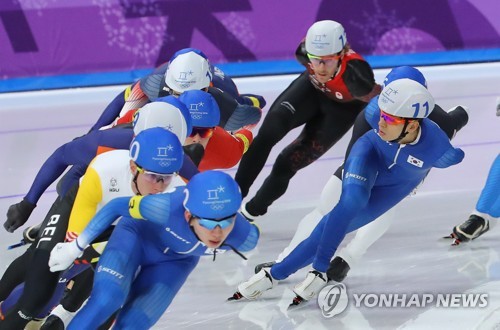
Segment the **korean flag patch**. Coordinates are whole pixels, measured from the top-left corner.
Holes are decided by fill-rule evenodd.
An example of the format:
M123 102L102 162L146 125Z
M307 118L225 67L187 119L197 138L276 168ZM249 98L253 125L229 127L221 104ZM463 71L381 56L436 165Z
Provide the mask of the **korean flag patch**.
M407 161L409 163L420 168L422 168L422 167L424 163L423 161L411 155L409 155Z

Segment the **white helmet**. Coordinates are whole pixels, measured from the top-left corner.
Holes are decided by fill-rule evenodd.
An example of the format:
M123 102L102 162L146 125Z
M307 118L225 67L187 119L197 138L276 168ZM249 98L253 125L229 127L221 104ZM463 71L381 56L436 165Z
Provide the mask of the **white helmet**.
M323 20L315 23L308 29L305 44L306 50L309 54L317 56L325 56L339 53L343 49L347 42L345 30L341 24L335 21L329 20Z
M185 117L180 109L170 103L162 102L153 102L148 104L147 104L137 111L134 117L134 133L136 136L142 131L150 128L159 127L165 128L175 134L182 144L188 135L188 128Z
M427 89L418 82L406 78L393 81L383 88L378 100L378 105L381 110L391 115L404 118L425 118L431 113L434 108L435 102L433 97Z
M190 90L200 90L209 87L210 83L212 79L212 75L209 62L202 52L192 48L189 48L176 52L170 61L165 76L165 83L170 89L180 94L185 91Z

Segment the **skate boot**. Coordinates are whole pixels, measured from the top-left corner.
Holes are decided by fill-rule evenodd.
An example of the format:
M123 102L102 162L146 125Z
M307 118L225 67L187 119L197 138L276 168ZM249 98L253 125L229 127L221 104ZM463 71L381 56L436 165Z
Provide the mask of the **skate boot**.
M58 305L53 309L51 313L46 319L44 323L39 330L65 330L73 318L76 313L67 311L62 305Z
M330 265L327 271L327 276L329 281L331 280L337 282L342 282L345 278L350 269L350 267L348 263L342 258L338 256L337 255L330 263Z
M477 238L489 230L489 221L475 214L471 214L468 220L457 226L453 227L453 232L448 238L454 239L453 245L459 245L460 243L469 241Z
M23 237L19 243L14 244L7 247L8 250L14 249L25 245L33 243L36 240L41 224L40 224L26 228L23 232Z
M305 280L299 284L294 287L293 291L296 295L289 307L297 306L305 301L308 301L314 298L324 287L327 283L325 274L312 269L307 275Z
M253 222L259 217L255 215L253 215L247 210L247 204L242 204L240 213L245 217L248 221Z
M63 321L57 316L52 314L47 317L47 318L41 327L40 330L65 330L65 327Z
M232 297L228 298L229 301L234 300L238 300L242 298L245 298L249 300L254 300L258 298L266 291L272 289L274 285L274 281L270 273L270 268L263 268L256 274L252 276L249 280L238 285L238 291L234 293Z
M270 268L277 262L273 261L270 261L272 262L267 262L256 265L254 271L255 274L259 273L261 269L266 268Z
M23 240L27 243L25 244L33 243L35 240L38 234L41 224L39 224L37 225L31 226L27 228L23 231Z

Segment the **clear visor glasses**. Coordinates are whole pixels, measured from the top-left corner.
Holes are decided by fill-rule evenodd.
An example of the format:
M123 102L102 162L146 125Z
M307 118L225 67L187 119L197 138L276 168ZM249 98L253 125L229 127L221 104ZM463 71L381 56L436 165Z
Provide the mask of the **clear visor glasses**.
M332 67L336 65L341 56L341 55L321 56L316 56L308 53L307 56L309 60L314 66L319 66L322 62L325 66L329 67Z
M153 172L145 170L137 165L137 171L143 175L145 180L151 183L162 183L166 185L168 185L171 181L174 176L178 174L176 173L164 174L160 174Z

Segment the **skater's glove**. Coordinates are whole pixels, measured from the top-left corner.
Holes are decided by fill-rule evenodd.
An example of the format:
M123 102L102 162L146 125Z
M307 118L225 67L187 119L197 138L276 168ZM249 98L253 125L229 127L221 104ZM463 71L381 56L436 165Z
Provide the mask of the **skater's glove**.
M36 206L25 199L22 200L22 201L16 204L10 206L7 212L7 219L4 224L4 228L11 233L21 226L25 224L31 214Z
M75 241L64 243L58 243L53 249L50 254L50 258L48 263L51 272L55 272L62 271L66 269L71 266L75 259L79 258L83 253L83 248L78 245L78 239L73 240Z
M254 94L241 94L241 103L244 104L252 105L261 109L265 108L266 103L265 99L263 96Z

